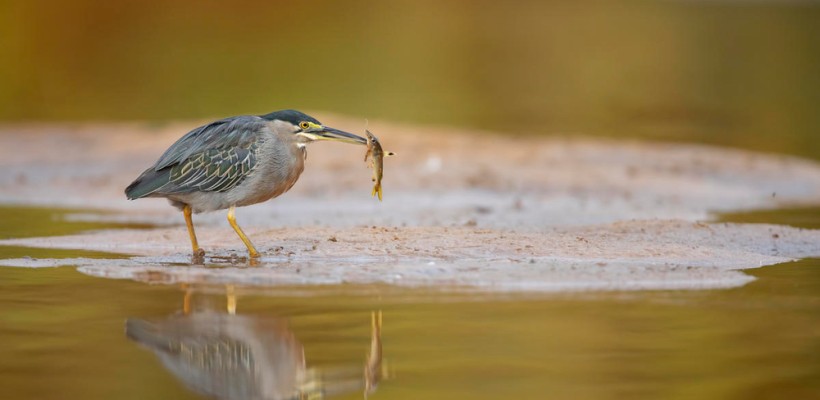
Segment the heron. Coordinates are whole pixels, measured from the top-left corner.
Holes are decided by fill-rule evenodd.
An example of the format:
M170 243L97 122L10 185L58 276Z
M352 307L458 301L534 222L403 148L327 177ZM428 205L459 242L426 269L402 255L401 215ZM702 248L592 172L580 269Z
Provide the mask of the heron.
M227 220L246 247L250 258L257 259L260 254L236 221L235 208L260 203L281 195L293 186L303 171L307 144L321 140L336 141L367 146L367 139L354 134L322 125L317 119L296 110L281 110L262 115L244 115L225 118L193 129L179 139L164 152L154 165L147 169L124 190L128 200L150 197L167 198L170 204L183 212L191 243L194 259L201 259L205 253L198 245L191 214L228 209Z
M128 338L154 352L162 362L163 366L188 387L196 392L218 399L298 399L318 398L322 383L313 369L307 367L303 347L283 319L227 314L207 310L185 315L178 314L164 319L150 320L127 318L125 332Z

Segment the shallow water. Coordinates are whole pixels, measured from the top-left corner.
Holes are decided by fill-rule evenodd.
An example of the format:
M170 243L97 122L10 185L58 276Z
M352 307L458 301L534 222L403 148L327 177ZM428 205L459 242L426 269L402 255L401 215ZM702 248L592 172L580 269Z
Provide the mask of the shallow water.
M729 222L764 223L777 224L809 229L820 229L820 206L805 206L780 209L750 211L727 213L720 215L719 220Z
M385 377L370 397L397 399L438 398L718 398L810 398L820 393L820 331L816 322L820 311L820 260L814 259L751 270L758 280L738 289L705 291L621 292L552 295L473 294L380 286L337 285L267 289L238 287L149 285L137 282L89 277L70 267L35 269L0 268L0 375L6 398L205 398L207 380L185 377L167 355L163 362L149 342L126 338L126 319L166 327L160 343L180 342L218 349L237 342L250 343L235 357L256 362L257 380L243 380L229 372L228 361L192 357L192 365L204 365L230 378L219 390L232 390L236 399L260 382L277 381L276 387L313 396L322 392L333 398L359 398L363 396L364 366L371 344L371 312L383 312L382 346ZM196 321L204 316L223 322L208 324L236 332L214 341ZM800 220L806 228L817 228L814 210L809 208ZM2 256L21 251L42 258L41 250L4 248ZM769 214L769 223L794 217L794 211ZM236 315L228 316L228 291L236 296ZM297 384L282 377L301 376Z
M70 217L85 214L103 214L99 211L64 208L49 208L5 205L0 207L0 239L68 235L84 231L110 229L133 228L131 229L150 228L152 225L131 223L92 222L80 220ZM22 257L63 259L64 258L102 258L113 259L127 257L127 255L95 251L33 248L18 246L0 246L0 259L18 258Z
M820 314L820 260L807 260L752 271L760 279L742 288L724 291L607 293L543 296L458 295L441 292L373 287L340 287L246 292L237 287L237 314L255 323L283 323L304 351L307 367L319 372L316 381L330 391L343 391L339 398L360 398L363 365L370 345L370 315L375 309L383 312L382 340L387 376L372 398L500 398L504 397L601 398L808 398L820 390L820 371L817 367L820 336L815 318ZM8 398L200 398L195 391L187 389L151 352L125 337L125 319L133 318L157 321L182 317L184 292L181 288L86 277L70 267L50 269L0 269L0 302L5 306L0 318L0 384ZM193 288L192 309L226 313L224 288ZM260 370L271 376L293 366L286 362ZM251 330L247 340L258 340L276 332Z
M83 231L124 228L141 229L153 227L147 224L85 221L75 216L90 215L100 215L105 213L95 210L91 210L64 208L53 208L7 205L0 205L0 239L31 237L67 235Z

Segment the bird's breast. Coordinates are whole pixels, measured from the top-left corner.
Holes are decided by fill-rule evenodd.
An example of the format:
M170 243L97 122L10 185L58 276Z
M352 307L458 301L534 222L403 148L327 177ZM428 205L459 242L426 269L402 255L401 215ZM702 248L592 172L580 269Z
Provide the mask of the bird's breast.
M296 144L273 137L260 142L257 148L257 157L258 163L250 175L237 189L238 198L235 204L240 206L258 203L278 196L284 193L294 185L303 171L305 156L304 149L296 146Z

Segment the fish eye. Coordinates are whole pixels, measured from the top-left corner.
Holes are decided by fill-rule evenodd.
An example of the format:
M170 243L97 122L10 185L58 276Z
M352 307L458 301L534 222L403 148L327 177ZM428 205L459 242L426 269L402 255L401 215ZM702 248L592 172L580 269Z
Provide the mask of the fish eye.
M310 128L310 124L307 122L302 121L299 125L302 130L306 130Z

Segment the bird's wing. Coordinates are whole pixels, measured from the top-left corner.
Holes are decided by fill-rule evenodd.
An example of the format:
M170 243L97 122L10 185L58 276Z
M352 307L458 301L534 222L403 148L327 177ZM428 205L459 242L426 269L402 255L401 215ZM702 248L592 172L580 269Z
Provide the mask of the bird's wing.
M171 146L159 159L154 166L148 169L126 188L125 192L129 200L148 196L203 191L226 191L238 186L256 165L257 138L267 127L267 121L257 116L236 116L216 121L190 131Z
M197 154L206 152L213 149L248 148L254 143L259 132L266 127L266 121L260 117L247 115L225 118L197 128L189 132L167 149L153 167L154 171L159 171L170 166L180 164Z
M146 193L188 193L200 191L226 191L238 186L256 164L256 141L260 132L266 128L266 121L256 116L237 116L216 121L190 131L170 147L160 158L152 168L145 172L137 182L146 187Z
M206 192L216 191L220 192L229 190L237 186L251 171L257 161L255 144L251 144L248 148L232 147L222 147L202 151L194 154L180 163L173 165L170 169L169 182L162 190L163 192L186 193L199 191Z

